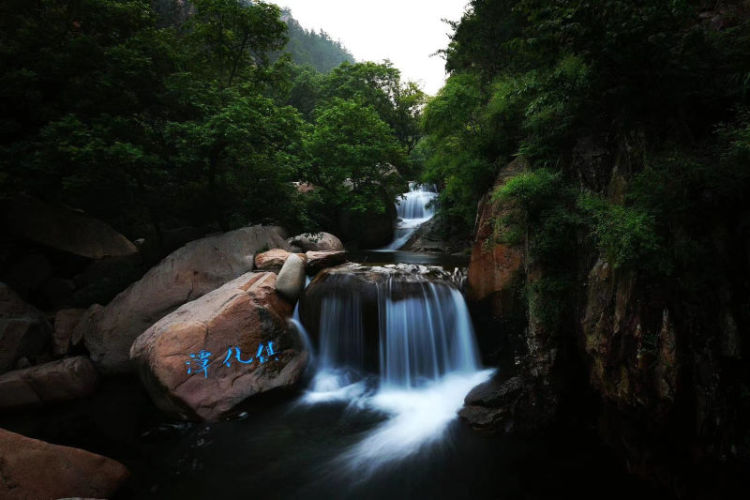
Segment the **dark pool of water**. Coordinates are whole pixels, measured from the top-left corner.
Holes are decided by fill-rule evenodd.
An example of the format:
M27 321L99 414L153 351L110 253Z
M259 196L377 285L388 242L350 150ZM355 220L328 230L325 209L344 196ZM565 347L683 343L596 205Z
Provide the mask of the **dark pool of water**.
M377 499L525 499L588 498L629 499L653 496L647 486L624 473L618 460L594 438L590 431L582 428L557 430L531 437L483 436L455 421L442 439L401 461L389 463L368 476L363 470L349 470L338 457L386 418L371 411L352 410L340 402L305 406L297 405L294 398L264 403L266 407L251 409L243 418L215 424L189 424L166 420L155 410L135 379L108 380L94 398L51 409L2 417L0 426L55 443L76 446L106 455L125 463L134 474L130 482L117 498L132 499L335 498Z

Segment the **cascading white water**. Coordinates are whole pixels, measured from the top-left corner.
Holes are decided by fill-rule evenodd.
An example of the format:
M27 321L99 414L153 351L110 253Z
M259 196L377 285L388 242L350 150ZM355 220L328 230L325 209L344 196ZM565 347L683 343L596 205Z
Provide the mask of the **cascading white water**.
M339 465L366 475L387 462L405 457L420 450L424 444L441 439L449 423L455 420L464 398L470 389L490 377L491 370L482 370L469 313L461 293L447 282L422 279L392 277L377 285L377 301L379 381L375 390L370 389L362 369L366 330L363 322L365 305L357 293L346 293L347 288L336 282L337 293L328 293L321 301L319 369L305 402L346 401L358 408L377 411L389 415L387 419L339 458Z
M438 195L436 186L409 182L409 192L402 194L400 198L396 201L396 205L398 220L394 233L394 241L387 246L381 249L381 251L393 251L402 247L419 227L434 216L435 211L434 206L434 202Z
M308 365L305 372L307 373L314 368L316 361L314 355L314 349L308 333L304 326L302 324L299 311L300 305L299 300L295 306L292 318L289 319L289 321L298 333L304 348L308 353ZM305 288L308 286L311 280L309 276L306 275Z
M360 298L354 295L339 297L333 296L324 298L321 308L320 343L320 370L327 371L344 369L348 370L362 371L364 364L364 333Z
M434 215L434 207L430 204L437 197L437 191L435 186L411 182L409 185L409 192L403 194L396 204L398 217L405 220L428 219Z
M407 388L419 387L436 380L448 373L476 371L479 367L478 354L472 325L462 295L452 287L427 281L416 283L422 293L411 296L395 299L391 293L392 281L388 281L386 293L381 294L380 315L380 363L381 387L388 388L402 387Z

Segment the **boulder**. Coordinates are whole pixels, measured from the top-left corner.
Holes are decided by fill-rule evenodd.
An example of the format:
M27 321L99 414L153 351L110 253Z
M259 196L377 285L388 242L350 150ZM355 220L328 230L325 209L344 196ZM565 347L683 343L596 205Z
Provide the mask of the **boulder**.
M282 249L274 249L258 254L255 258L255 269L261 271L269 271L278 273L291 253ZM297 256L306 261L305 253L298 253Z
M85 311L84 309L61 309L56 313L54 323L54 331L52 335L52 347L54 356L63 356L68 353L71 347L79 343L81 339L79 338L74 339L73 335L76 327L80 321Z
M200 297L253 268L254 253L263 248L273 247L288 248L281 229L277 227L253 226L218 235L211 236L189 243L171 254L149 271L138 281L119 294L105 307L94 305L87 311L76 329L76 335L82 335L96 367L105 373L122 373L130 370L128 354L134 340L154 323L185 303Z
M62 206L51 206L29 196L18 196L8 204L7 222L13 235L19 237L76 255L93 259L98 259L108 256L124 256L136 253L137 249L132 242L103 222L78 211Z
M306 259L306 272L310 275L314 275L326 268L333 267L346 262L346 251L309 251L305 253Z
M86 307L93 303L104 304L109 302L119 293L132 283L141 278L145 270L141 254L121 257L109 257L89 262L81 272L76 274L73 279L76 288L72 297L72 305L79 307Z
M50 499L69 497L100 498L111 498L130 475L127 468L118 462L108 458L79 449L51 444L0 429L0 497L7 500Z
M523 380L519 375L503 381L493 378L473 388L465 398L464 402L468 406L499 407L512 402L513 398L519 394L523 388Z
M516 431L529 432L547 426L552 420L553 415L548 412L551 403L546 399L546 390L543 383L533 378L527 378L523 376L515 376L505 379L497 375L491 379L473 388L465 398L465 405L458 413L460 418L476 430L491 433Z
M434 217L419 226L399 250L422 253L450 253L455 245L442 236L440 230L440 223L438 218Z
M288 242L292 246L300 248L304 251L341 251L345 249L341 241L335 236L326 232L318 232L316 233L306 233L295 236L289 239Z
M290 387L299 380L308 362L309 353L305 351L296 329L289 327L285 318L291 315L292 305L276 293L276 275L270 272L248 273L185 305L163 318L138 337L130 351L130 355L144 384L156 405L164 411L185 418L215 421L251 396L275 389Z
M84 356L80 356L61 360L20 370L13 371L0 375L0 410L22 408L81 398L89 395L94 392L97 381L97 372L89 359Z
M305 270L305 261L295 254L291 254L287 259L279 273L276 282L276 289L278 293L287 299L292 303L296 303L299 296L305 286L306 275Z
M32 359L44 352L50 341L51 328L44 314L25 302L12 290L5 283L0 283L0 374L13 368L18 360L24 357Z

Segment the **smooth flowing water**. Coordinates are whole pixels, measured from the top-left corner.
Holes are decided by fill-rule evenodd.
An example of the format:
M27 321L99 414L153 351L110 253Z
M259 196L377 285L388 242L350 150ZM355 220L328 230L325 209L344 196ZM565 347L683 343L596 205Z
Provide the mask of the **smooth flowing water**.
M213 424L176 422L157 411L137 379L104 379L104 385L92 398L49 409L3 417L0 426L55 443L84 448L122 461L132 472L132 480L114 499L229 499L233 498L370 499L520 499L593 498L630 499L654 493L624 473L617 461L586 429L562 430L526 437L482 436L458 422L456 415L467 392L491 374L479 366L472 325L460 293L449 284L425 280L404 284L395 279L377 287L377 329L368 324L371 305L354 293L333 294L322 306L315 377L300 396L272 396L251 400L237 418ZM375 364L368 362L372 344L365 336L376 330ZM308 338L297 309L291 321Z
M434 204L438 195L436 186L409 182L409 192L402 194L400 198L396 200L396 206L398 218L397 224L394 233L394 240L387 246L378 251L394 251L403 247L418 228L433 217L435 212Z
M313 336L305 329L298 304L290 321L312 355L304 388L295 394L271 394L250 399L235 418L214 424L179 423L158 412L136 378L108 379L93 398L59 406L52 413L45 409L0 419L0 426L55 443L79 447L117 459L129 467L133 479L114 499L292 498L333 499L469 498L473 499L552 498L562 497L631 499L652 492L623 472L615 459L584 428L530 437L482 436L460 424L457 415L467 392L493 374L482 367L469 312L455 281L405 274L375 280L369 290L353 287L344 274L321 299ZM398 205L400 234L391 246L400 247L419 225L431 217L435 190L414 184ZM439 263L429 256L395 251L354 255L354 260L377 262ZM453 268L454 262L438 261Z
M339 402L382 417L383 421L336 458L337 467L355 469L361 474L372 474L387 463L417 454L424 446L441 441L450 423L455 421L466 394L471 388L487 379L492 371L481 368L471 320L462 294L448 283L409 276L393 276L375 284L375 298L365 305L365 297L357 293L347 293L347 275L335 277L328 293L322 298L320 315L318 372L302 402L308 405ZM374 305L377 309L377 373L367 373L367 346L364 310Z

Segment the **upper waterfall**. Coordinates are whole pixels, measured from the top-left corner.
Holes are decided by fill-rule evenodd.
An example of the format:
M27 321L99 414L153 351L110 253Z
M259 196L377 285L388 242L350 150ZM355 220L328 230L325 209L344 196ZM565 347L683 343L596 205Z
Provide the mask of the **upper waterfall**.
M415 182L409 182L409 191L401 195L396 201L396 207L398 219L394 234L394 240L387 246L381 249L381 251L392 251L397 250L403 246L420 225L431 219L435 213L435 202L438 195L436 186L432 184L422 184Z

